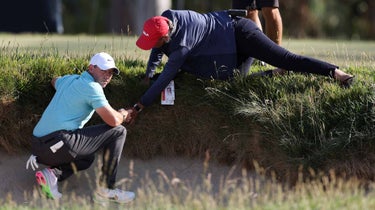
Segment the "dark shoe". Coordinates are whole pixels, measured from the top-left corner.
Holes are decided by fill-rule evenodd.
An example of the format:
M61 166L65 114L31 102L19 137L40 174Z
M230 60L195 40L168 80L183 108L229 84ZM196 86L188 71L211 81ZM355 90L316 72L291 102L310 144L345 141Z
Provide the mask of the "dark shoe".
M354 82L354 80L355 76L351 76L346 79L340 82L340 86L343 88L350 88Z

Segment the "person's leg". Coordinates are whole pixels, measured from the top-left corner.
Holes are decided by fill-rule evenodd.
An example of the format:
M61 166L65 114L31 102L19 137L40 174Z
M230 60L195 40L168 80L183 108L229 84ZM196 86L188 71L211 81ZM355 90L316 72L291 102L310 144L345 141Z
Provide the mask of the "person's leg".
M75 173L77 173L79 171L88 169L91 166L95 159L95 155L93 154L94 155L84 156L78 156L71 162L67 164L60 165L55 167L51 167L51 168L56 176L58 177L58 181L60 182L66 179Z
M42 137L37 137L33 136L31 140L32 152L36 157L38 162L50 167L40 170L36 171L35 176L37 182L41 188L42 191L48 198L57 199L61 198L62 194L58 190L58 178L61 174L61 170L55 170L55 166L58 166L68 164L74 160L74 157L69 148L61 136L64 131L57 131Z
M102 125L91 126L68 133L64 135L72 151L77 154L76 161L74 161L78 170L83 170L89 167L92 163L94 159L94 155L99 149L103 149L103 160L102 175L100 178L100 184L109 188L113 188L116 180L117 168L119 162L122 154L122 152L126 138L126 128L123 126L111 127L104 124ZM68 168L68 170L62 172L62 177L65 178L73 171L69 170L69 166L64 166Z
M259 14L257 9L248 9L247 11L247 15L246 17L250 19L258 26L260 30L264 30L262 28L261 20L260 22Z
M282 28L283 30L282 19L279 10L279 1L277 0L257 0L256 2L256 6L258 10L261 10L262 15L265 21L265 34L278 45L281 45L282 39Z
M115 201L113 202L126 203L132 201L135 197L134 192L125 191L118 189L114 189L116 180L117 169L122 153L127 134L126 129L124 126L111 127L105 124L101 125L87 127L70 133L65 136L69 142L69 145L73 153L77 154L76 160L74 163L79 171L89 167L92 163L94 159L94 155L99 149L103 149L103 160L102 173L99 178L99 185L96 190L94 196L94 201L100 202ZM73 170L67 170L62 173L67 173Z
M238 63L240 63L240 65L238 67L240 74L244 76L248 75L249 72L252 64L254 63L254 58L250 57L247 57L243 56L245 57L238 56L238 60L237 58Z
M262 26L256 4L256 0L250 0L246 1L242 0L232 0L232 8L235 9L245 9L247 10L247 14L246 18L248 18L254 22L259 28L261 30L262 30ZM245 76L248 75L251 65L254 63L255 59L247 56L243 56L239 55L237 60L238 66L238 68L241 74Z
M264 18L265 22L265 32L268 37L277 44L281 46L282 40L282 32L283 28L282 23L282 19L278 8L272 7L263 7L262 10L262 14Z
M253 57L257 59L262 60L272 65L283 69L301 72L311 73L334 77L342 81L344 77L351 76L345 73L341 76L334 75L337 66L320 60L295 54L283 48L276 44L260 31L254 23L244 18L240 18L235 25L235 32L237 51L239 55L244 56Z

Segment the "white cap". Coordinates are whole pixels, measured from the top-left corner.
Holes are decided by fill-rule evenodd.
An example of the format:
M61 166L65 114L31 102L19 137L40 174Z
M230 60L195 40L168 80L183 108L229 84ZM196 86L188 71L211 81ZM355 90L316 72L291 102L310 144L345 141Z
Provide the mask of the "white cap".
M118 75L120 72L116 66L113 58L108 54L104 52L101 52L96 54L91 58L90 63L92 65L97 65L101 70L105 70L114 69L114 73Z

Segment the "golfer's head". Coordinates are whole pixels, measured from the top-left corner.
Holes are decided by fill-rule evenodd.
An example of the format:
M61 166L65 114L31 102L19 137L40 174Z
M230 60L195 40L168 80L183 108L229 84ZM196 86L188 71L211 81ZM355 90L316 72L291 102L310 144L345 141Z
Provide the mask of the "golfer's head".
M136 45L140 48L144 50L149 50L154 47L158 45L162 40L161 39L166 36L168 36L169 28L169 23L168 25L169 20L165 17L161 16L156 16L147 20L144 24L143 30L142 33L138 39L136 43Z
M105 71L113 69L113 71L117 76L120 72L119 69L116 67L114 59L107 53L103 52L101 52L96 54L91 58L90 63L90 65L97 66L103 71Z
M103 52L95 54L91 59L90 62L88 69L88 71L93 78L97 82L104 88L109 84L112 78L113 74L119 75L119 71L115 64L114 59L108 54L104 52Z

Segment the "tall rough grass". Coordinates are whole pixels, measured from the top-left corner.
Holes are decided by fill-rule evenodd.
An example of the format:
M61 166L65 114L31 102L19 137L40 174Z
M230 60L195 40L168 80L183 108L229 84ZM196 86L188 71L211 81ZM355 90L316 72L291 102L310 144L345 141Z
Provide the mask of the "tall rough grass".
M374 156L375 146L374 142L375 136L375 87L373 77L375 73L368 71L369 78L361 74L356 75L355 69L351 71L356 77L356 82L350 89L343 89L335 81L320 76L293 74L281 77L265 78L248 78L239 77L229 83L220 83L213 87L208 87L207 90L214 99L236 114L249 118L260 127L259 131L279 145L288 157L288 161L321 170L327 170L327 166L332 167L331 161L340 161L345 162L350 159L363 160L355 164L368 168L364 174L362 168L352 174L367 177L373 177L374 168L371 162L375 162Z

